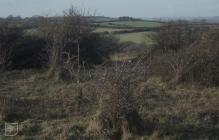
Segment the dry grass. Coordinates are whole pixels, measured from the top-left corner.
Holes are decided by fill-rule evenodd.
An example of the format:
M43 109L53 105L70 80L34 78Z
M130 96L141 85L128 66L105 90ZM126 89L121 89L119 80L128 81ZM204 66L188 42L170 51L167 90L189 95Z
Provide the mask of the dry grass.
M61 139L76 138L90 138L97 139L104 136L100 130L106 130L111 134L119 130L123 131L123 139L166 139L202 139L217 138L218 125L219 111L218 109L219 91L218 87L211 88L197 87L193 85L187 85L183 84L175 86L162 80L160 77L153 77L141 82L129 90L127 76L116 78L116 73L112 70L108 76L103 76L99 70L99 77L105 78L105 82L98 82L94 79L80 84L83 88L83 94L82 98L78 96L77 89L77 84L71 83L67 83L63 81L56 81L51 78L49 82L44 77L44 72L40 73L32 70L21 72L20 71L6 72L1 74L2 78L0 79L1 87L1 95L7 94L11 96L28 99L26 101L41 99L59 100L62 106L50 105L46 106L44 111L40 111L32 112L32 116L22 118L20 122L29 123L19 134L18 139L35 138ZM145 129L141 135L132 129L140 127L137 117L133 117L137 114L145 123ZM127 119L119 119L115 125L115 129L107 126L108 123L114 120L112 116L115 112ZM72 111L79 107L78 101L84 101L81 107L81 113ZM138 113L132 114L133 110L138 110ZM101 97L102 102L98 102L98 97ZM136 101L140 107L134 105ZM125 73L132 77L129 72ZM104 118L109 121L104 122ZM139 83L134 80L133 83ZM134 97L137 100L133 102ZM78 134L73 136L72 133ZM116 69L119 71L122 69Z

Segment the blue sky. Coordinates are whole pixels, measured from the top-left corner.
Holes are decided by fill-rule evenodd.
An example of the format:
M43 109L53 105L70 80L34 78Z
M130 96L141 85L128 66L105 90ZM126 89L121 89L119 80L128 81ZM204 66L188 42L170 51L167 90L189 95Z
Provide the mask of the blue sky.
M194 17L219 16L219 0L0 0L0 16L5 17L11 14L23 16L23 17L37 15L58 15L62 14L62 11L68 9L72 5L80 9L84 9L92 14L98 15L102 15L114 17L122 16L145 17Z

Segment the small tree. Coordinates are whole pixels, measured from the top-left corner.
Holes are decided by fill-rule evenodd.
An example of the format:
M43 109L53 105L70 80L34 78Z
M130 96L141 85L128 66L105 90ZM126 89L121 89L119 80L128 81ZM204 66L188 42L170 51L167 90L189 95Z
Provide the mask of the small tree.
M80 66L80 43L79 43L82 36L88 32L89 32L88 24L87 23L84 16L78 11L74 8L72 7L66 12L64 12L64 17L55 19L56 20L47 18L49 19L46 22L46 26L44 26L43 31L45 36L47 40L49 56L49 77L53 76L57 74L59 78L62 67L64 59L64 54L69 53L69 55L77 54L75 61L77 60L78 64L78 70ZM77 53L65 52L67 51L65 51L68 46L72 46L73 47L77 46L77 49L73 48L70 48L70 50L77 50Z
M192 49L193 48L185 48L178 51L179 52L169 51L169 52L164 54L161 58L162 60L160 65L164 66L163 69L165 69L165 68L171 73L173 77L172 78L172 82L177 83L183 80L188 75L186 75L191 69L197 65L197 59L195 55L193 54Z

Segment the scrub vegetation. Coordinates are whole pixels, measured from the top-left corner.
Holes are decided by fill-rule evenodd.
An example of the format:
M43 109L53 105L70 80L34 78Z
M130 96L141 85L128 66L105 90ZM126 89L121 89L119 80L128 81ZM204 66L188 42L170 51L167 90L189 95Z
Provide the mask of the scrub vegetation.
M219 36L219 26L202 22L195 24L188 21L177 21L165 22L147 21L123 17L109 21L94 21L95 17L90 18L72 7L61 17L38 17L21 19L7 18L0 20L0 139L5 140L12 139L3 135L5 122L18 122L19 126L18 134L13 138L18 140L118 140L219 140Z

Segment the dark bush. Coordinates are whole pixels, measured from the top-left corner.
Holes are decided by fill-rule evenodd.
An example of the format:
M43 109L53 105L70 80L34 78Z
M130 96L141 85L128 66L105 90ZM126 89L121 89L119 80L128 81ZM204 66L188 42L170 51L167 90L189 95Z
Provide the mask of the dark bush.
M158 40L158 46L154 48L150 55L152 59L151 60L151 72L156 75L159 75L166 79L170 80L174 83L187 82L193 82L204 85L208 86L212 85L213 87L218 85L219 74L218 76L219 65L218 61L219 55L218 46L219 42L218 41L219 33L217 28L213 29L209 31L203 32L202 28L198 29L194 39L191 35L193 28L184 28L182 27L179 29L174 26L174 28L170 28L165 27L165 31L158 35L160 39L162 34L163 38ZM180 36L176 39L175 36Z
M10 25L10 24L6 22L1 22L0 25L0 68L6 69L5 68L11 65L10 64L10 63L13 56L12 52L15 47L17 46L17 43L20 39L22 34L22 30L23 29L11 26Z
M45 49L45 41L41 38L34 36L32 36L24 35L25 28L21 27L17 27L9 24L10 23L1 23L0 26L0 67L6 69L15 69L36 68L40 68L42 67L42 63L40 59L42 51Z
M198 43L193 46L192 52L196 59L195 63L191 69L191 70L186 73L191 79L189 80L193 80L195 82L209 86L218 86L219 84L219 39L219 32L218 28L215 28L206 33L203 37Z
M105 136L113 140L119 140L122 138L126 138L130 136L130 134L135 134L140 135L144 130L144 122L141 118L138 113L138 102L134 92L135 88L135 85L132 78L131 79L132 75L127 74L133 69L126 65L115 67L111 69L104 75L102 77L98 85L98 91L100 95L99 108L97 111L96 122L98 124L97 128L92 128L91 131L95 130ZM94 126L94 121L90 123Z
M118 40L114 37L110 35L106 35L94 33L89 33L84 36L82 36L82 38L80 42L80 55L81 65L83 62L89 65L97 64L101 64L102 63L106 60L109 60L111 54L117 50L119 45L118 44ZM77 44L68 44L64 50L64 51L69 52L70 52L70 55L77 56Z
M16 45L12 51L11 63L9 68L12 69L20 69L37 68L42 68L44 63L42 59L41 58L42 55L45 50L45 46L46 44L44 40L40 38L36 37L27 36L23 36L20 40Z
M172 50L176 51L184 47L187 47L201 38L203 32L209 29L208 28L208 27L196 25L194 25L188 22L184 21L178 21L174 22L169 22L165 24L158 30L157 34L155 34L154 38L157 43L157 46L159 50L165 51Z

